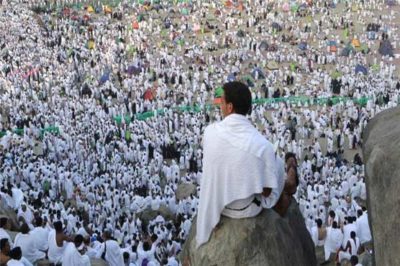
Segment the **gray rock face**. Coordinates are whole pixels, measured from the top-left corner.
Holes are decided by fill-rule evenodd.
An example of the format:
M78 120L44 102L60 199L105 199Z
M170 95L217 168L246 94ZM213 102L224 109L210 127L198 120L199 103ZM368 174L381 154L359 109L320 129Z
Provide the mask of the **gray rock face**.
M172 220L174 219L174 215L170 210L169 208L164 205L160 205L160 208L157 210L152 210L151 208L147 208L147 209L139 213L137 213L139 219L140 217L141 221L147 224L152 220L156 218L159 212L166 220Z
M9 220L11 227L12 230L16 230L19 229L19 223L18 225L17 215L15 211L9 207L6 204L4 199L0 199L0 217L7 217Z
M190 262L190 264L195 266L202 265L206 266L215 265L257 265L264 266L289 265L310 266L317 265L317 260L315 254L314 245L305 225L304 220L299 210L296 202L293 199L285 218L280 217L275 211L267 209L263 210L261 214L254 218L242 219L230 219L222 216L217 229L213 231L209 241L197 250L195 238L196 230L196 222L194 221L188 238L185 244L180 258L182 262Z
M196 190L196 186L194 184L188 183L180 183L176 191L176 198L177 200L181 200L186 198L190 196L191 194L195 194Z
M399 161L400 157L400 108L394 108L385 111L374 117L368 124L363 136L364 143L363 152L363 157L365 162L367 195L367 204L369 212L369 222L373 237L375 257L375 265L400 265L400 258L398 255L400 248L399 234L400 230L399 212L400 200L400 165Z

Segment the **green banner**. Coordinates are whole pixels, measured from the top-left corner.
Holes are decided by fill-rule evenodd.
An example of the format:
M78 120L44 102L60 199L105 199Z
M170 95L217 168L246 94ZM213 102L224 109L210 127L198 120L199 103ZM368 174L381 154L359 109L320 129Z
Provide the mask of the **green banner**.
M319 98L315 98L303 96L290 96L292 97L270 98L264 98L253 100L253 104L266 104L268 105L276 103L284 102L299 105L297 104L306 105L304 104L313 105L325 105L329 104L331 105L335 105L341 102L353 101L356 104L363 106L365 106L367 102L370 98L365 97L358 99L347 97L336 96L332 97ZM193 106L183 106L171 108L174 112L198 112L202 111L201 107L197 105ZM156 112L150 111L134 115L137 120L145 120L154 116ZM119 126L122 122L122 118L123 117L119 116L114 117L114 120ZM164 115L164 109L160 109L156 111L157 115ZM208 110L215 105L209 104L203 109ZM130 116L125 116L125 123L128 117L130 122Z

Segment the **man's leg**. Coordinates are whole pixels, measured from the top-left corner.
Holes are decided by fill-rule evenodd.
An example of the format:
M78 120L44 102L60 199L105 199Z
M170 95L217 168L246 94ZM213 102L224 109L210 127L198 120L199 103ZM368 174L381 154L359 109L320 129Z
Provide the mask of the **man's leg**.
M287 168L288 168L287 175L287 180L286 180L284 189L278 201L274 207L273 208L276 212L282 216L286 214L287 210L289 207L292 197L292 195L296 193L297 187L297 180L296 182L297 176L296 167L295 163L288 161Z

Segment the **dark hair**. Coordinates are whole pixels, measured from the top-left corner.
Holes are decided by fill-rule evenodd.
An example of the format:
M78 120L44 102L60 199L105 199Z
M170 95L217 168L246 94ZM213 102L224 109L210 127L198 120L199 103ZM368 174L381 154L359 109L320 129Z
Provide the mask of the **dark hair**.
M0 241L0 248L2 251L8 242L8 238L2 238Z
M356 255L352 255L354 256L351 256L350 261L351 265L357 265L359 261L358 257Z
M82 235L79 234L75 236L74 241L75 246L77 247L81 246L82 242L83 244L84 239Z
M353 231L352 232L351 230L350 237L354 239L356 237L356 233Z
M128 261L130 257L130 256L128 252L124 252L123 255L123 257L124 261Z
M110 231L109 230L105 230L103 233L104 237L108 239L108 240L112 239L112 235Z
M143 244L143 250L145 251L149 251L151 248L149 242L145 241Z
M151 241L154 242L158 239L158 236L155 234L154 233L151 237Z
M295 160L296 164L297 167L297 163L296 154L292 152L287 152L285 155L285 163L289 160L287 159L293 158Z
M12 259L19 260L20 260L22 256L22 252L20 247L17 247L13 248L11 251L10 249L9 255Z
M329 216L333 218L336 216L334 211L332 210L329 211Z
M322 224L322 220L321 219L317 219L316 222L318 228L321 228Z
M7 217L1 217L0 220L0 228L4 228L6 226L8 219Z
M338 228L337 222L335 221L333 221L332 226L332 228L336 229L337 228Z
M35 223L36 227L39 227L43 225L43 221L42 217L38 216L35 220Z
M63 230L63 226L61 221L56 221L55 223L54 221L54 225L53 223L55 229L57 233L61 233Z
M28 234L30 230L28 225L25 223L24 222L21 226L20 230L22 234Z
M240 82L234 81L235 82L230 82L226 83L223 85L224 95L226 103L232 103L234 112L238 114L245 115L250 114L251 112L251 94L249 88L244 84Z

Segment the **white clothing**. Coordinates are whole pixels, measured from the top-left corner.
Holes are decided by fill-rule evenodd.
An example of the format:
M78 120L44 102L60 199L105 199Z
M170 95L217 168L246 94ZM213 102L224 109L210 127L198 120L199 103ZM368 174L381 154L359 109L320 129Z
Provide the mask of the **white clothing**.
M323 246L324 244L325 239L321 240L319 240L319 234L318 225L317 227L316 225L311 228L311 237L313 241L315 246L317 247L318 246Z
M350 223L352 224L348 224L343 227L343 238L342 247L345 248L347 244L347 242L350 238L350 235L353 230L356 234L357 232L357 228L355 223Z
M150 262L155 260L155 253L157 245L159 241L157 239L157 241L153 243L150 250L146 251L144 251L143 246L143 242L140 242L137 249L138 259L138 265L142 265L143 260L146 259Z
M325 260L325 261L329 259L331 253L336 253L337 251L340 247L342 243L343 238L343 234L339 228L333 229L335 228L329 227L327 229L327 236L324 244Z
M80 253L77 249L73 243L68 243L65 249L62 259L62 265L65 266L90 266L90 260L88 256L80 254Z
M356 237L354 241L354 239L350 239L349 238L348 243L350 243L350 249L348 249L344 251L339 251L338 256L338 261L340 262L344 260L345 259L350 260L351 256L356 255L357 255L359 247L360 247L360 241L358 237ZM347 247L347 244L346 245Z
M41 251L46 251L48 248L48 239L49 231L47 228L39 227L35 227L30 233L35 240L36 247Z
M264 188L268 187L273 189L278 187L278 171L275 162L275 155L272 144L268 141L253 127L248 119L244 116L236 114L231 114L222 121L208 126L205 131L204 136L203 176L201 181L200 200L197 221L197 247L207 242L213 229L219 221L221 213L227 205L237 200L246 199L256 194L261 194Z
M6 265L9 266L26 266L20 261L22 260L16 260L12 259L8 261Z
M118 243L114 240L106 240L102 245L100 249L97 254L97 257L100 258L104 251L106 248L105 259L109 264L111 266L117 266L124 265L123 257Z
M61 263L63 254L66 246L66 244L65 240L62 247L57 246L56 237L56 232L57 231L53 230L49 233L48 242L49 247L48 252L48 257L49 261L55 264L60 263Z
M7 231L2 228L0 228L0 239L7 238L11 247L12 245L13 247L13 243L11 238Z
M26 258L29 262L34 263L38 260L45 258L46 254L43 252L39 251L36 245L36 240L33 235L29 234L26 234L18 233L15 238L14 248L15 247L20 247L22 252L22 256Z
M372 237L369 224L368 219L367 213L363 213L356 221L357 232L357 236L359 237L361 244L363 244L371 240L372 238Z

